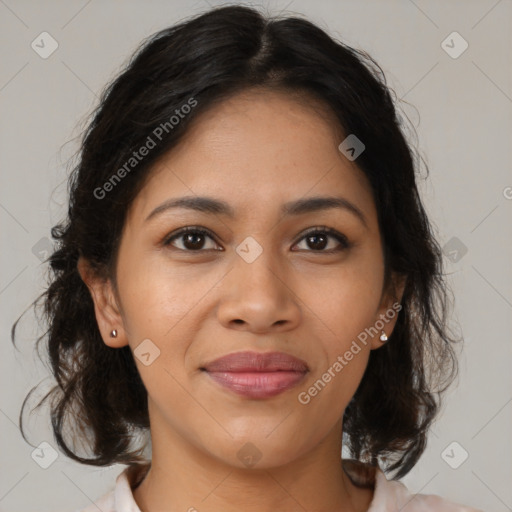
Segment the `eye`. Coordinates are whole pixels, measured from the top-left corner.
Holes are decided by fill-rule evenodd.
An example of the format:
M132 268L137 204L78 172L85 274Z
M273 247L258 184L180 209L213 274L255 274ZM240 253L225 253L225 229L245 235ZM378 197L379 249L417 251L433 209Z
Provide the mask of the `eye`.
M346 236L331 228L325 226L313 228L300 238L300 240L304 240L313 250L313 252L323 252L330 253L348 249L351 245ZM325 249L329 244L329 238L336 240L338 243L338 247L330 248L326 250Z
M170 245L174 245L177 249L189 252L201 252L205 244L205 238L209 238L215 242L213 235L210 231L199 227L190 226L180 230L164 240L163 245L167 246ZM181 242L182 247L177 247L172 243L176 240ZM205 250L220 250L213 248L208 248Z
M206 250L224 250L218 248L214 235L207 229L193 226L189 226L181 229L168 237L162 242L164 246L172 245L179 250L187 252L202 252ZM300 241L304 240L312 250L311 252L322 252L331 253L348 249L351 245L346 236L331 228L324 226L311 229L298 240ZM335 246L325 250L329 243L329 239L333 239L338 243L338 247ZM210 239L215 246L205 248L205 239ZM181 246L178 246L175 241L179 242Z

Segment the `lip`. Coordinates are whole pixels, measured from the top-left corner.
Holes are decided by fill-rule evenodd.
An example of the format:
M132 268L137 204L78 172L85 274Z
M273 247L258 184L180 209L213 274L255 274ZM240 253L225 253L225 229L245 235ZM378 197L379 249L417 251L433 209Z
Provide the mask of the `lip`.
M229 354L206 364L201 370L205 371L215 382L237 394L251 398L266 398L274 396L294 387L303 380L309 369L304 361L288 354L281 352L270 352L262 353L246 351Z

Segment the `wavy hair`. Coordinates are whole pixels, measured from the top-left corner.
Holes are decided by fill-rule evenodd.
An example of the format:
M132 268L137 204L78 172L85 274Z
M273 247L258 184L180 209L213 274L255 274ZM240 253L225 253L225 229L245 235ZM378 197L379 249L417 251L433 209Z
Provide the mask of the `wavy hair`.
M440 408L441 396L458 372L454 338L448 326L448 294L444 280L442 254L416 188L421 158L406 138L404 121L395 107L396 94L388 87L382 68L366 53L334 39L316 25L299 17L270 17L245 6L229 6L213 9L164 29L144 41L114 80L107 85L81 139L77 160L73 162L68 184L69 206L66 219L50 230L56 246L49 258L49 286L32 304L36 310L42 304L46 332L36 341L47 340L46 351L56 383L36 407L50 399L51 419L55 440L67 456L81 463L100 466L122 463L132 466L147 461L142 453L147 444L136 438L138 433L147 434L149 425L147 394L128 346L113 350L104 343L97 325L92 298L77 269L77 261L82 255L98 275L115 280L117 251L128 208L144 184L156 160L175 146L195 120L212 106L237 93L255 87L286 91L310 105L312 99L326 108L346 134L355 134L367 146L355 163L371 183L383 244L387 285L392 272L407 278L396 325L386 345L371 352L364 377L343 415L345 445L354 459L395 472L394 478L400 478L410 471L426 448L427 433ZM111 180L153 133L156 146L118 181ZM193 99L197 104L174 126L169 123ZM80 456L74 444L82 441L91 456ZM23 412L33 388L23 401L19 421L23 437ZM14 342L19 317L11 329ZM99 192L110 184L108 198Z

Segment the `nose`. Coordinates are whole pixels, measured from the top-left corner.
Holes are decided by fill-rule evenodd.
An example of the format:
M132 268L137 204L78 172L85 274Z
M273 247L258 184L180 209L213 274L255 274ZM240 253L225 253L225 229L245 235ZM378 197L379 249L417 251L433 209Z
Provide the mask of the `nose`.
M224 327L261 334L269 332L278 332L290 330L296 327L300 321L301 313L299 297L294 293L292 269L288 269L271 261L272 256L269 251L265 251L254 261L250 263L239 257L235 259L233 268L223 281L222 297L217 312L219 320Z

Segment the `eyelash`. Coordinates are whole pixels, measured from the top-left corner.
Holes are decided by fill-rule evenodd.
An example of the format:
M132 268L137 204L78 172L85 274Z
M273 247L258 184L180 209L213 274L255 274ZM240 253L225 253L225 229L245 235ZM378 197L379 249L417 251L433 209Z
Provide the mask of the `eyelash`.
M352 245L349 241L346 236L333 229L326 226L320 226L311 229L305 232L294 245L300 242L309 236L321 234L325 234L335 239L340 243L341 247L336 249L324 250L308 250L305 252L324 253L329 254L342 251L350 248ZM187 234L198 234L209 237L216 243L215 236L208 230L204 228L194 226L190 226L181 229L165 238L162 242L164 246L169 246L175 240ZM183 252L198 253L217 249L207 249L191 250L175 248L175 249Z

